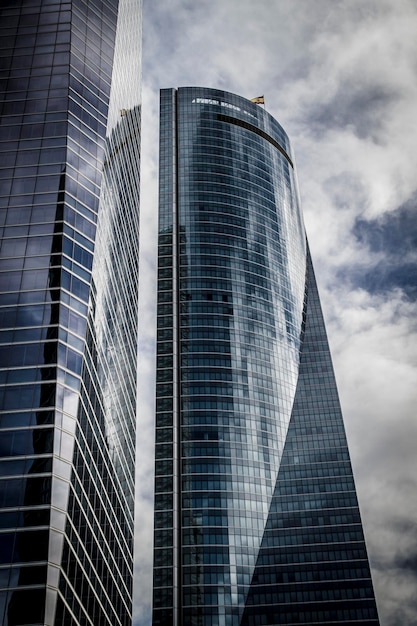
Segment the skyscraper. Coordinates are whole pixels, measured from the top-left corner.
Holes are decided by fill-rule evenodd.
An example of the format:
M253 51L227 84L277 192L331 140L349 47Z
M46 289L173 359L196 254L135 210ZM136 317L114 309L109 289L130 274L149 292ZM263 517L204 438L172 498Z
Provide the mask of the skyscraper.
M379 624L345 433L323 318L301 214L292 152L286 132L263 108L239 96L219 90L189 87L161 91L156 428L154 587L153 626L250 626L288 624Z
M132 594L138 259L141 0L4 0L0 10L1 83L0 162L1 270L0 321L0 624L4 625L130 625Z

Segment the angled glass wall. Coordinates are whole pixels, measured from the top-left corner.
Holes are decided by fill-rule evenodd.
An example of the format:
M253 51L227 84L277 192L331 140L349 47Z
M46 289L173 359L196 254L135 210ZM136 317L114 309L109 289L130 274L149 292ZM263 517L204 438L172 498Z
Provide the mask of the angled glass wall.
M2 3L0 10L2 100L0 130L0 216L1 222L0 293L0 623L9 626L21 624L130 624L131 612L135 401L136 373L140 96L141 0L72 0L27 0Z
M156 418L154 593L153 624L163 626L253 626L264 624L378 624L360 519L335 383L305 237L291 146L283 128L262 108L238 96L219 90L192 87L162 90L161 99ZM289 484L279 491L286 465L301 463L288 474ZM294 422L301 414L306 422L294 436ZM309 448L323 448L323 455L308 455ZM317 395L309 397L309 383ZM304 485L304 472L312 479Z

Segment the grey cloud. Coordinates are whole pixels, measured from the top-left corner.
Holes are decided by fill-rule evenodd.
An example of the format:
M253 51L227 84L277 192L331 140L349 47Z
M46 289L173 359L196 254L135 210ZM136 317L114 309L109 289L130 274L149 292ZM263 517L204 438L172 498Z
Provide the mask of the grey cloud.
M411 252L417 253L417 191L408 201L399 207L396 211L384 214L375 219L367 220L361 218L357 218L354 225L353 233L357 240L365 245L367 245L372 252L377 253L381 252L402 258Z
M417 579L417 551L413 554L405 557L399 558L396 564L399 570L409 570Z
M362 177L358 174L347 171L342 171L341 173L332 176L326 179L323 185L323 190L328 194L333 206L337 209L352 211L356 213L362 207L366 205L367 199L367 191Z
M417 599L415 595L415 590L417 582L417 556L414 551L410 557L403 557L400 555L394 555L392 559L373 563L374 571L374 579L377 587L379 584L384 590L384 594L377 595L381 622L381 626L415 626L415 618L417 611ZM391 539L395 541L394 535Z
M386 293L396 288L401 289L407 297L414 301L417 301L417 286L416 282L417 270L417 263L407 263L400 266L394 265L382 261L373 267L364 271L360 269L354 270L350 269L349 274L352 282L357 286L367 290L370 293ZM339 271L338 276L342 277L343 273Z
M344 129L354 133L358 138L363 139L369 138L378 143L385 138L385 132L380 132L386 122L386 109L398 99L398 95L388 86L376 86L372 88L365 84L361 85L356 85L345 81L339 88L337 92L329 101L317 104L307 115L305 119L309 132L318 137L331 130L338 129Z
M417 300L417 194L414 194L410 200L393 212L385 213L374 219L367 220L361 217L356 218L353 226L352 233L358 244L367 252L362 256L365 260L355 266L341 267L337 273L339 280L348 281L355 287L366 289L370 293L386 293L398 288L412 301Z

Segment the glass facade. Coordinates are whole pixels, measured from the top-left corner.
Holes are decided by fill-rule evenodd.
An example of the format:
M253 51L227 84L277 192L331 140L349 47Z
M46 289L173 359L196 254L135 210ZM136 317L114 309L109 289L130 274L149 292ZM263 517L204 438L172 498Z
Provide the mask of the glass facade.
M219 90L191 88L161 90L156 419L154 588L153 626L249 626L285 624L379 624L342 418L326 335L302 220L291 146L283 128L262 108L238 96Z
M0 160L0 338L0 622L3 626L28 625L127 625L131 623L133 536L138 260L141 0L17 0L2 2L0 10L1 85Z

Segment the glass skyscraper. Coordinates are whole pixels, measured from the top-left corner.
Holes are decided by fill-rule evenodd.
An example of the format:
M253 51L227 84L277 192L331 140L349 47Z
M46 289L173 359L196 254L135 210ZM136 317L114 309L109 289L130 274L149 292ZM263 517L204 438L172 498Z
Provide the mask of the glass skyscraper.
M328 624L379 624L342 416L324 324L301 213L292 151L286 132L262 107L229 92L190 87L162 90L160 121L160 214L159 221L154 582L153 626L239 626Z
M0 336L0 622L2 626L31 625L127 626L131 624L132 600L138 262L141 0L3 0L0 10L1 85L0 158Z

